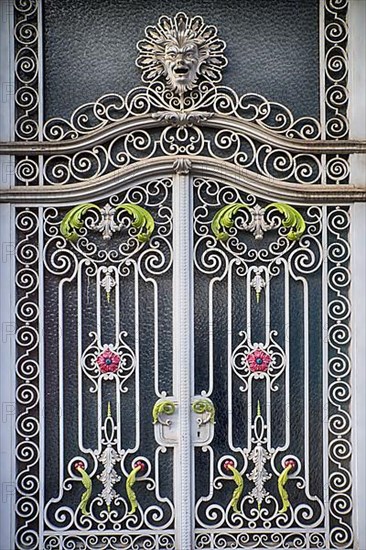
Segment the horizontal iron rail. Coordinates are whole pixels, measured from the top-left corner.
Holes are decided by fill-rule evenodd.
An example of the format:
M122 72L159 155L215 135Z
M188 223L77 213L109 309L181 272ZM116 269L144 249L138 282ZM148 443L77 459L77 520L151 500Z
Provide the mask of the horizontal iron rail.
M65 154L76 153L89 147L93 147L115 138L137 130L147 130L168 125L150 116L137 116L128 119L108 124L96 130L80 136L74 139L68 139L57 141L22 141L0 142L0 155L16 155L21 154L33 156L40 155ZM253 123L230 116L217 115L196 125L202 128L217 128L230 130L276 147L280 147L292 152L315 154L350 154L355 153L366 154L366 140L318 140L290 138L277 132L264 128Z
M189 172L196 177L215 178L226 184L243 188L247 191L265 199L284 201L299 205L322 204L343 204L357 202L366 202L366 186L357 185L315 184L302 184L286 183L276 179L263 176L221 160L199 156L194 157L184 156L164 157L143 160L116 170L106 175L75 184L36 186L18 186L0 191L0 202L7 202L19 204L60 205L68 205L103 198L123 188L147 182L152 178L158 178L170 176L178 170L179 163L183 161Z

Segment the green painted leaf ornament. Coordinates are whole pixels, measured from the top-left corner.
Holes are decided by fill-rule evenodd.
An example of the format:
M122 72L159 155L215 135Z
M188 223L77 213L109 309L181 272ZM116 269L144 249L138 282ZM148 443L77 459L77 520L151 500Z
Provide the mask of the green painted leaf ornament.
M228 469L233 473L233 479L237 486L234 491L233 494L232 498L230 502L230 505L234 511L234 512L239 513L238 504L244 488L244 481L242 476L239 472L234 466L230 465L227 465Z
M76 230L82 228L84 223L83 219L82 219L86 212L91 209L94 208L100 211L100 208L96 205L92 203L85 203L74 207L69 211L66 214L61 222L60 227L61 234L68 240L72 242L76 242L78 240L79 236Z
M153 424L157 424L160 420L159 418L160 414L173 415L176 409L175 405L172 401L168 400L162 400L164 401L160 401L156 402L153 408L152 414L153 418Z
M306 229L306 224L301 214L293 207L285 203L274 202L266 206L263 210L267 210L270 208L274 208L284 215L282 222L283 227L289 230L286 236L289 241L295 241L301 238ZM245 208L252 212L253 209L244 203L233 203L226 205L217 212L214 217L211 224L211 228L217 240L226 241L230 236L228 230L232 228L234 224L234 216L240 209ZM256 215L252 213L253 217ZM267 227L263 229L269 229ZM252 219L252 224L254 223Z
M272 207L276 208L277 210L285 216L285 218L282 222L283 227L291 229L287 234L286 237L291 241L299 240L305 231L306 229L306 224L302 216L296 209L289 205L284 203L270 203L266 208L266 210Z
M102 222L98 225L102 227L108 223L103 220L106 216L108 221L108 216L113 216L113 209L110 207L107 216L106 214L106 207L102 209L94 203L85 203L74 207L68 211L61 222L60 227L61 234L68 240L75 243L80 236L77 231L83 227L84 223L83 217L89 209L96 209L102 216ZM144 243L150 239L155 227L154 220L151 214L145 209L139 205L127 203L121 203L115 207L115 211L122 209L133 217L132 226L139 230L136 237L139 242ZM116 223L107 238L115 231L120 228ZM112 209L112 215L110 212Z
M211 224L211 228L217 240L221 240L226 241L230 236L226 229L231 229L234 223L233 216L242 208L249 209L249 206L244 203L232 203L225 206L218 211L215 215L213 219Z
M143 243L147 242L150 238L154 230L155 225L154 220L152 216L147 210L140 206L135 204L125 203L120 203L115 210L122 209L126 210L129 214L133 216L132 226L140 230L137 236L138 241Z
M92 481L91 479L85 470L81 467L77 467L76 469L80 474L82 483L86 490L82 495L81 497L80 506L81 511L83 515L89 515L89 512L87 512L86 507L91 495L92 491Z
M290 503L287 490L285 489L285 485L288 479L288 475L291 469L292 469L292 465L290 463L283 471L280 475L278 479L278 489L282 502L282 509L277 513L281 514L286 512L290 505Z
M209 413L208 414L208 419L213 425L215 422L215 408L213 404L210 400L206 399L199 399L195 401L194 401L192 405L192 410L197 414Z
M126 490L129 501L130 501L131 509L129 512L129 516L135 513L137 509L138 505L136 494L134 490L133 489L133 485L135 484L136 478L137 473L142 469L142 465L139 465L134 468L133 469L127 478L126 483Z

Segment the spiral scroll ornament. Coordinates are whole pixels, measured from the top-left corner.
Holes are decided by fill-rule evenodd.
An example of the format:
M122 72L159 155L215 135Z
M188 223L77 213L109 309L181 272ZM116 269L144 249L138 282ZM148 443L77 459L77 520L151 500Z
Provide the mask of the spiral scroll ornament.
M352 501L352 478L350 470L350 463L352 450L350 437L352 419L350 415L351 390L350 381L351 364L349 354L349 345L351 337L349 325L349 319L351 312L351 306L347 296L351 277L349 269L350 248L347 239L350 224L349 209L337 207L329 208L327 218L328 240L327 254L329 263L328 280L328 303L329 313L328 336L328 380L329 402L328 455L329 467L330 535L331 545L337 548L353 548L353 534L351 521Z
M349 62L347 49L349 32L347 18L349 0L324 0L324 87L324 98L325 102L322 125L324 138L331 140L347 139L349 132L348 107L349 96L348 85ZM325 173L327 183L348 183L350 168L348 156L343 155L327 155Z
M39 139L40 120L39 119L39 106L40 102L39 97L41 93L39 79L39 35L38 22L39 0L14 0L14 6L15 28L14 26L15 49L15 81L16 91L15 95L16 117L15 129L16 139L29 141Z
M14 0L14 73L15 93L14 97L15 115L15 141L31 141L42 140L41 100L43 92L40 77L40 54L41 50L39 22L39 0ZM40 176L40 162L38 158L34 159L27 155L22 158L18 158L15 164L15 180L17 185L38 185ZM9 10L11 2L9 2Z
M16 221L17 241L15 252L17 267L16 283L17 287L16 322L16 343L17 351L16 374L17 380L16 403L17 410L16 431L17 439L16 450L17 464L16 487L19 496L16 505L16 544L18 548L35 547L39 545L39 530L38 525L40 510L39 504L40 494L40 417L41 413L40 405L40 324L39 289L40 282L39 271L40 254L38 233L40 225L38 209L26 209L17 211Z
M44 153L44 166L39 164L39 158L19 157L16 163L16 185L61 185L80 182L106 174L140 160L163 155L203 155L218 158L267 177L293 183L348 183L349 165L347 155L294 153L291 148L272 145L267 141L271 134L307 141L347 139L348 133L348 56L347 51L348 31L347 20L348 0L324 2L324 28L321 36L324 54L324 73L321 79L324 102L320 107L321 121L306 116L296 119L287 107L255 93L237 94L235 90L220 85L227 59L224 53L226 46L213 25L209 25L199 16L190 17L181 11L173 17L162 16L155 26L146 27L144 38L137 43L138 55L136 63L141 70L142 81L148 85L135 87L125 96L115 93L105 94L94 102L86 103L75 110L70 119L51 118L44 125L40 118L42 97L40 57L39 0L28 0L24 2L16 0L14 6L15 22L16 138L23 141L46 140L51 142L78 139L84 136L106 135L93 147L80 147L78 151L65 154ZM242 129L228 129L225 118L231 121L231 128L238 121ZM108 131L110 124L121 124L121 131ZM246 123L258 128L254 133ZM137 128L130 127L135 119ZM264 138L262 130L270 132ZM124 131L123 122L129 127ZM141 118L147 123L141 126Z
M136 315L143 316L139 306L139 286L150 289L153 305L151 311L145 314L155 328L151 348L156 350L154 362L148 364L155 372L156 382L151 384L157 398L163 398L165 392L160 387L159 356L160 327L157 320L158 303L161 293L159 277L169 284L172 259L172 216L171 179L163 178L133 187L82 208L82 213L73 211L65 220L68 209L55 207L19 208L16 218L16 238L17 398L16 426L17 432L17 515L16 547L23 548L39 546L65 548L82 542L93 548L108 541L109 547L147 544L154 548L175 548L174 511L171 487L161 488L160 474L171 460L170 450L158 444L144 453L145 439L140 437L138 396L136 391L143 367L136 332L124 328L128 314L125 288L131 287L129 308L136 308ZM135 488L129 474L142 462L145 470L137 472ZM131 490L135 492L139 505L131 515ZM44 476L52 473L56 485L44 487ZM46 527L48 534L40 538L40 523ZM47 464L41 464L46 451L52 455ZM55 435L57 445L51 452L49 442ZM68 407L74 410L73 414L64 414ZM128 421L131 427L130 432L124 430ZM93 445L88 441L92 430ZM40 308L40 292L44 300ZM149 440L154 441L153 428Z

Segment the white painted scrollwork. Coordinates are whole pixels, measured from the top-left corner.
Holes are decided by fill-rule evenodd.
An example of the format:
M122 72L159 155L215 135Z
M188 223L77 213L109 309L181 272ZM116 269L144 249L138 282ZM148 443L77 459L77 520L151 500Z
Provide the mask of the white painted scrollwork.
M160 534L121 534L113 533L109 535L102 534L84 535L48 535L45 539L45 550L70 550L70 548L76 548L92 550L96 550L102 548L106 545L112 550L119 550L122 548L126 550L133 550L137 548L144 548L149 549L158 548L162 550L174 550L175 546L175 539L173 534L164 533Z
M330 532L334 548L352 548L352 531L349 521L352 508L351 501L350 445L349 441L350 419L349 405L350 399L348 345L351 337L347 323L351 306L347 297L349 247L347 241L348 216L347 209L310 206L302 211L307 228L300 239L289 242L277 211L264 208L266 203L236 188L201 178L195 178L195 264L197 283L201 293L207 288L207 311L199 316L207 321L207 344L200 343L208 362L200 365L206 385L200 388L204 397L209 397L216 406L216 431L220 429L221 441L215 439L196 456L200 470L206 471L206 480L196 486L196 548L326 547L326 538ZM332 351L313 352L324 344L322 340L314 341L315 300L325 300L329 317L328 346ZM239 205L233 220L223 219L226 236L214 224L214 216L221 207ZM325 429L314 447L313 437L320 429L312 418L317 414L322 425L323 410L329 410L329 443ZM316 410L314 383L323 385L317 397L324 403ZM329 383L323 372L323 360L329 354ZM314 293L316 288L321 289L318 299ZM234 478L227 464L237 472ZM328 276L322 279L324 269Z
M44 213L46 241L44 249L45 268L51 274L60 278L59 325L62 332L69 332L64 320L63 303L68 284L76 285L77 293L78 344L75 352L78 382L78 414L77 418L78 444L71 456L64 447L64 431L60 425L59 492L46 502L45 521L50 531L77 529L83 531L128 530L137 530L142 529L163 530L172 525L174 514L172 502L168 497L160 495L159 478L162 458L167 452L166 446L158 446L152 457L135 455L143 445L141 438L140 395L138 391L140 366L138 338L121 329L123 313L120 309L124 279L135 281L135 315L139 316L139 279L154 287L154 334L155 358L153 384L158 397L164 394L159 388L159 350L158 299L159 286L156 278L167 273L171 265L171 209L169 203L171 179L151 181L145 186L131 188L122 195L109 197L109 202L98 211L94 208L86 212L76 240L67 241L60 233L60 216L55 208L47 208ZM145 491L154 493L157 504L152 503L131 514L128 501L121 486L122 479L128 484L130 468L142 460L145 470L137 478L139 486L144 485ZM156 211L155 230L146 244L146 239L138 240L139 235L126 212L117 212L116 208L120 205L141 204ZM90 434L86 434L85 412L86 402L93 409L97 407L97 422L95 426L97 442L90 446ZM76 509L67 503L80 485L80 474L74 469L83 471L83 484L90 487L90 494L82 498L80 505ZM95 303L94 324L85 318L82 296L92 287L96 297L88 299ZM123 424L128 422L126 414L129 405L136 430L132 447L128 447ZM63 372L66 353L61 345L59 349L59 372ZM96 327L85 336L82 327L86 322ZM67 398L61 386L59 399L67 405ZM116 232L127 231L127 238L116 238ZM132 391L135 395L125 403L126 395ZM115 327L111 332L108 327L111 321ZM103 405L109 394L108 408ZM99 487L98 495L94 491L93 486Z
M62 231L67 209L53 205L17 209L16 224L17 415L16 548L137 548L176 549L176 513L173 495L173 463L178 457L180 402L172 395L170 342L173 245L172 180L168 175L99 199L74 222L73 232ZM202 176L194 178L194 261L197 286L204 296L195 330L206 333L196 361L198 392L186 407L191 407L192 443L197 468L195 502L195 548L353 548L352 521L350 339L348 208L308 204L298 209L307 227L291 239L281 211L272 203L239 188ZM173 171L188 178L193 164L187 157L214 158L264 178L293 184L348 183L349 163L345 155L318 152L317 141L347 139L347 0L324 0L324 103L320 121L308 116L295 119L289 108L251 92L242 95L220 83L226 62L224 40L198 16L162 17L137 45L144 84L125 95L107 94L76 109L70 119L41 120L39 0L15 0L15 140L31 142L35 149L16 157L16 185L65 185L92 180L154 157L185 156L177 161ZM130 212L119 208L121 204L138 205L153 215L153 234L141 233ZM222 207L242 203L218 238L212 228L214 216ZM169 402L172 408L162 412L154 427L154 404ZM35 141L43 138L39 151L49 147L41 157Z
M39 298L39 245L38 234L40 226L37 209L28 209L19 212L16 218L16 225L18 233L18 242L16 248L16 259L18 267L16 278L16 282L18 290L16 310L17 327L16 338L18 356L16 364L17 386L16 398L17 408L17 418L16 427L17 437L16 456L18 465L16 481L16 486L19 496L16 507L16 512L19 518L16 539L17 548L37 547L39 540L38 519L40 511L39 503L40 491L40 399L39 386L40 382L39 345L40 341L39 326L40 319Z
M250 136L244 126L241 131L227 128L227 123L231 117L235 120L254 123L263 128L286 136L312 140L320 136L320 126L315 119L301 119L296 121L289 110L256 94L249 94L239 97L233 89L215 86L208 82L203 82L183 100L184 110L180 108L177 97L161 83L157 82L146 88L140 87L131 91L125 98L116 94L105 95L95 103L85 105L75 111L70 121L59 119L49 120L45 126L45 137L50 140L73 139L99 131L114 122L126 122L143 116L151 130L130 127L111 140L106 137L103 142L90 149L83 149L71 155L50 155L46 160L44 168L45 181L52 185L82 181L99 176L139 160L164 155L205 155L232 162L239 166L267 176L298 183L318 183L323 169L318 155L305 153L295 154L285 148L281 149Z
M347 295L351 278L349 268L350 248L347 237L350 221L348 208L341 208L337 207L328 210L327 217L328 236L327 251L329 266L327 281L328 287L328 309L329 313L328 332L328 387L329 403L328 407L329 421L328 425L329 435L329 483L330 519L330 544L337 548L349 548L353 543L353 535L351 523L352 501L352 479L350 469L350 462L352 449L350 440L351 422L350 408L351 396L350 376L351 366L348 348L351 337L349 322L351 311L350 303Z
M172 487L160 481L173 452L165 446L157 444L151 449L154 430L151 421L150 448L144 452L143 426L141 417L142 399L140 386L144 361L140 355L139 334L124 330L123 288L133 287L131 308L135 310L136 323L142 314L139 288L147 284L151 289L152 353L150 387L156 399L166 396L161 374L159 312L162 301L159 276L168 281L172 258L171 180L166 178L131 188L108 199L106 212L111 212L120 205L144 206L154 217L154 231L148 238L141 238L128 213L119 210L113 218L104 217L103 204L85 213L76 241L68 240L60 229L65 213L54 207L20 210L17 219L18 242L17 251L18 272L16 281L19 293L16 312L19 326L17 336L19 355L17 370L19 380L17 392L18 409L17 426L19 441L17 456L19 464L18 485L19 490L17 548L38 546L38 522L45 522L46 532L42 547L68 548L74 544L84 544L86 548L96 548L105 540L112 546L144 544L152 548L174 548ZM47 330L59 332L50 355L47 340L45 352L48 366L41 374L43 382L40 386L38 358L40 311L38 304L38 289L54 292L55 308L50 309L47 293L44 306L48 313ZM38 468L40 458L49 449L43 445L45 432L48 438L56 436L59 445L51 454L45 471L51 470L58 484L45 493L44 509L38 505L39 490L44 478ZM72 317L68 318L71 290L76 296ZM52 389L54 396L49 395L49 378L55 376L58 381ZM64 415L76 400L75 417ZM53 403L55 414L51 414L48 401ZM106 274L112 278L114 284L105 282ZM71 431L77 436L69 439L65 434ZM132 479L130 471L140 464L138 468ZM137 494L136 511L131 507ZM72 350L72 362L67 353ZM40 409L44 418L40 424ZM74 537L72 530L81 532Z
M324 58L323 62L324 70L324 105L321 105L322 117L322 134L324 138L331 140L344 139L348 137L349 129L349 123L347 114L348 104L348 76L349 68L347 47L348 35L347 13L349 4L348 0L324 0L324 34L321 38L324 42ZM326 178L329 183L347 183L350 169L349 160L345 155L329 155L326 162Z
M16 47L15 50L15 78L16 86L15 103L17 110L17 114L15 126L15 132L18 139L23 140L34 140L38 138L39 134L39 115L38 111L39 105L39 47L38 42L39 38L38 21L39 0L14 0L14 14L15 18L14 35ZM29 180L32 181L35 176L31 177L29 173ZM33 162L28 159L29 165Z

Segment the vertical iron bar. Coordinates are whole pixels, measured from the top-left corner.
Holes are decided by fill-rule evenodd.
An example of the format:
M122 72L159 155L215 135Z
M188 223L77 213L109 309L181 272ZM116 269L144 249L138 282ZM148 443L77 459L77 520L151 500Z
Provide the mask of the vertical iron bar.
M193 546L193 519L192 515L193 501L192 455L190 415L192 388L193 344L193 262L192 193L190 177L186 170L179 171L179 166L173 182L173 252L174 256L173 271L173 350L174 394L178 397L179 417L179 444L175 452L175 465L174 488L176 512L177 543L176 550L190 550Z

